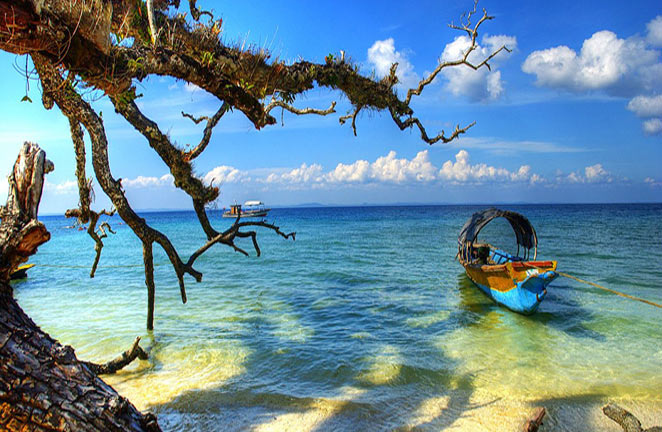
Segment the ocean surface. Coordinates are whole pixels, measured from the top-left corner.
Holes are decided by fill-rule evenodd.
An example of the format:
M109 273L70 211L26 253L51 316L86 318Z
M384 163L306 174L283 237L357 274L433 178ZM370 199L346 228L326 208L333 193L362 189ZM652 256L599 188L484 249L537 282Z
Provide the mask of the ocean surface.
M646 426L662 425L662 310L561 277L552 283L547 297L534 316L522 316L495 305L468 280L455 258L459 230L472 213L486 206L417 206L273 209L268 219L287 232L296 231L296 241L286 240L265 229L257 230L262 256L256 257L249 238L239 242L252 256L245 257L224 246L216 246L197 261L195 267L204 274L201 284L187 277L188 303L182 304L175 275L161 250L155 245L156 277L155 331L145 331L146 299L140 242L116 216L108 220L117 234L107 237L96 277L89 279L95 244L84 232L69 228L73 221L57 216L41 217L53 236L30 261L36 264L26 280L13 284L18 302L42 328L63 343L74 347L79 358L100 362L114 358L140 336L151 357L104 379L141 409L155 411L165 431L260 430L452 430L485 431L518 430L538 405L548 409L544 430L621 430L599 411L610 400L632 410ZM662 205L545 205L501 206L527 215L539 236L538 259L557 259L559 271L662 304ZM168 235L185 260L205 239L193 212L143 213L147 222ZM507 221L490 224L482 237L507 249L516 247ZM232 222L212 211L213 224L220 230Z

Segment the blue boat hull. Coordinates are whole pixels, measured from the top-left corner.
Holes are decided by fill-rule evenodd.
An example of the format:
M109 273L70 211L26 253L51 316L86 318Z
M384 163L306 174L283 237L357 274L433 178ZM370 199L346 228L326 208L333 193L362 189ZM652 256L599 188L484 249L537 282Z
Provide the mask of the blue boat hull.
M559 275L554 271L547 271L542 273L533 274L520 281L513 285L512 289L505 291L493 289L486 285L479 283L472 279L472 282L481 289L484 293L498 304L516 312L527 315L534 314L547 294L546 287Z

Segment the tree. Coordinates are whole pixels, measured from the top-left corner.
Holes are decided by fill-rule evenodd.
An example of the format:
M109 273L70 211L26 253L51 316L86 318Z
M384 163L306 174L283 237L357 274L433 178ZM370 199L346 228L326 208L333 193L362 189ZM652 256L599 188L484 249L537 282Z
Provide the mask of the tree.
M193 173L191 163L209 146L213 130L228 110L240 110L258 130L277 123L271 112L277 107L298 115L329 115L335 113L335 102L325 109L294 107L296 97L318 85L345 94L353 109L339 118L341 125L350 120L355 135L358 114L363 110L387 111L400 130L416 129L425 143L450 142L471 128L474 123L430 136L410 105L413 97L420 95L443 69L451 67L490 68L489 60L508 47L502 46L477 64L468 59L476 49L479 26L494 17L474 9L464 16L460 26L450 26L468 35L472 43L458 60L442 62L401 99L395 91L398 64L393 64L388 75L380 80L365 76L341 54L327 56L324 63L271 61L265 50L249 50L224 44L219 37L222 23L209 12L198 9L195 0L188 0L191 18L178 12L179 0L98 0L87 2L68 0L0 0L0 48L8 52L30 55L42 87L42 104L49 110L56 104L69 121L77 166L80 207L67 213L83 222L89 221L97 252L92 276L103 244L95 228L99 214L90 209L91 186L85 171L86 154L83 139L84 130L90 138L92 164L96 180L116 211L142 242L145 277L148 295L147 329L153 329L155 287L153 271L153 246L155 242L166 252L179 283L182 301L186 302L185 275L200 281L203 275L193 267L198 257L217 244L225 245L240 253L249 254L234 243L237 238L251 238L256 254L261 255L255 228L266 228L287 239L295 237L270 223L237 220L226 231L217 231L210 222L205 207L219 196L219 187L205 183ZM0 291L2 308L0 385L0 426L12 429L23 423L35 428L127 430L158 428L154 419L139 413L129 402L122 399L77 360L71 349L58 344L36 327L13 300L7 278L13 268L49 238L46 229L37 222L38 196L32 196L29 208L15 207L11 202L22 202L23 190L41 191L41 179L50 167L39 148L26 145L26 155L16 166L34 166L33 171L15 173L8 204L2 216L2 250ZM94 88L108 97L119 114L138 131L169 168L176 187L188 193L207 242L184 261L167 236L147 224L131 207L118 180L112 174L108 159L108 143L102 119L86 100L80 88ZM183 114L196 123L207 122L200 142L190 150L180 148L137 106L135 83L155 75L173 77L194 84L218 98L219 107L214 116L199 118ZM22 233L32 224L38 227L38 241L28 241ZM26 189L17 186L26 182L32 185Z

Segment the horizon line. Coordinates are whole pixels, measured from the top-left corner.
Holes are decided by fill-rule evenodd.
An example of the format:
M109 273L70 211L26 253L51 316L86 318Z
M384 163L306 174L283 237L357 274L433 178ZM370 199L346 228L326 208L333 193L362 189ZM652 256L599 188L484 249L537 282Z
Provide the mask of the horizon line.
M644 205L662 205L661 201L633 201L631 202L494 202L490 203L482 202L449 203L380 203L340 204L334 203L330 204L314 203L309 203L282 205L275 204L269 207L272 209L296 209L329 208L374 207L441 207L464 206L539 206L562 205ZM196 212L191 208L144 208L133 210L137 213L164 213L187 212ZM41 214L41 216L64 216L64 212L50 212ZM207 209L209 211L222 211L226 207Z

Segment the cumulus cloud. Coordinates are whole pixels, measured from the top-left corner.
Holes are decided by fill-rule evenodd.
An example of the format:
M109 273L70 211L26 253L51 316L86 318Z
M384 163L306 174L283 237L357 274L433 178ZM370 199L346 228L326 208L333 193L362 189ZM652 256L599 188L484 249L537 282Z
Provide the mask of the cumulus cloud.
M248 180L247 174L235 168L230 166L222 165L223 166L218 166L208 172L203 178L203 179L206 184L212 184L217 185L227 183L234 183Z
M614 96L632 98L627 108L642 118L661 115L662 97L658 96L662 91L662 64L659 51L654 47L662 45L662 15L648 23L648 34L646 38L635 36L625 39L620 38L613 32L606 30L599 31L583 42L580 53L566 46L559 46L533 52L527 57L522 66L524 72L536 75L536 85L565 90L574 93L601 92ZM646 133L654 133L656 121L649 121L642 124Z
M583 173L579 171L572 172L566 175L561 172L557 172L557 182L562 183L611 183L615 180L615 176L609 172L599 163L584 168Z
M321 172L322 174L322 166L318 164L309 165L304 163L299 167L280 174L272 173L267 176L266 183L288 183L293 184L318 183L322 181Z
M399 183L412 182L423 182L435 180L436 176L436 169L429 160L428 151L426 150L418 153L413 159L409 160L405 158L400 159L396 157L396 151L391 151L385 156L380 157L372 163L364 160L359 160L350 165L338 164L335 169L325 175L325 179L330 182L335 183L343 182L348 183L356 183L372 181L381 182Z
M635 113L638 117L662 117L662 95L658 95L656 96L638 96L634 98L628 103L627 108Z
M349 164L340 163L331 171L323 172L322 166L317 164L308 165L304 163L298 168L281 173L272 173L267 176L264 183L298 187L311 186L315 188L329 188L343 184L375 184L379 183L402 184L410 184L440 182L450 182L454 184L467 183L480 183L487 180L509 182L525 182L536 183L544 181L540 176L531 172L531 166L523 165L516 171L493 167L484 164L470 165L469 160L469 153L465 150L461 150L456 156L456 162L447 161L441 169L436 166L430 161L428 149L419 152L412 159L398 158L395 151L390 151L387 155L379 157L373 163L366 160L358 160Z
M61 183L52 183L45 179L44 184L44 190L49 193L60 195L75 193L78 191L77 186L77 182L72 180L67 180Z
M610 182L612 181L612 177L610 173L605 170L601 164L597 164L585 167L585 175L587 182L601 182L605 181Z
M651 177L647 177L644 179L644 183L651 187L658 187L662 186L662 181L656 180L655 178Z
M394 38L387 38L389 39L376 41L368 50L368 61L374 66L377 76L381 78L388 75L392 64L398 63L398 67L396 73L400 83L404 86L408 88L415 86L420 80L419 76L414 71L413 65L409 61L405 53L401 52L395 50Z
M166 174L160 177L139 176L134 179L122 179L122 186L126 189L131 189L148 188L170 186L174 186L174 177L170 174Z
M498 99L504 92L504 87L500 72L497 68L500 61L506 58L506 52L501 52L491 61L492 71L485 68L477 70L462 66L444 69L442 73L448 80L446 87L453 94L457 96L461 95L466 96L475 101L486 101ZM512 50L516 49L517 42L515 37L503 35L485 36L481 43L469 56L468 60L474 64L478 64L503 45ZM441 61L452 61L463 58L464 53L471 47L471 39L466 36L455 37L453 42L446 45L441 57Z
M647 39L650 44L654 46L662 46L662 15L659 15L647 24Z
M533 52L526 59L522 66L524 72L536 75L536 85L563 89L577 93L595 90L604 90L613 95L632 96L640 92L662 84L662 79L655 74L662 67L659 62L659 53L647 46L646 42L639 38L620 39L611 31L604 30L595 33L588 39L584 41L579 54L567 46L560 46Z
M444 163L439 171L439 178L447 180L456 183L482 183L486 181L501 181L524 182L528 181L532 183L542 182L542 178L539 175L531 173L531 167L528 165L523 165L516 171L509 171L508 169L491 166L483 163L471 165L469 153L465 150L460 150L455 156L455 162L449 160Z
M645 133L649 135L656 135L662 133L662 95L655 96L638 96L632 99L628 104L627 108L638 116L647 120L643 121L642 126Z
M643 122L643 129L646 134L653 135L662 134L662 120L657 118L653 118L655 119L650 119Z

